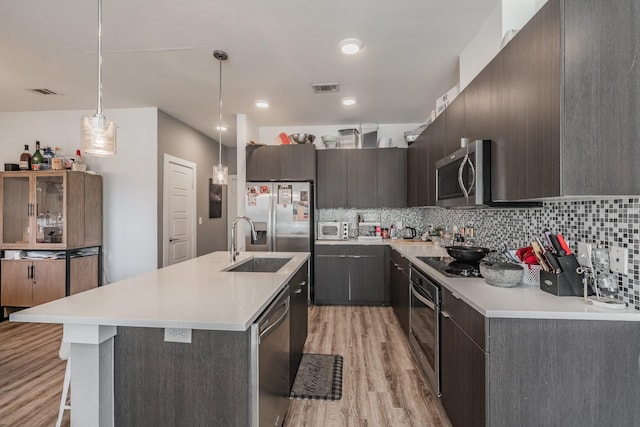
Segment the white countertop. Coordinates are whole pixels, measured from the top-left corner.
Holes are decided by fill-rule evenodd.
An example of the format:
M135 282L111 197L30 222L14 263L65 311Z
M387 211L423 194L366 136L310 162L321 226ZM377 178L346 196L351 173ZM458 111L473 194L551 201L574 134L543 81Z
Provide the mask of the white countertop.
M259 252L241 252L236 263L252 257L293 257L277 273L250 273L221 271L231 265L228 252L216 252L177 264L14 313L10 314L10 320L15 321L91 325L100 325L242 331L247 329L250 325L275 297L309 256L309 253Z
M451 278L443 275L433 268L419 260L417 256L446 256L446 250L435 246L398 244L392 241L390 246L397 250L421 270L486 317L493 318L525 318L548 319L600 320L619 321L640 321L640 311L629 308L622 310L614 310L596 307L585 303L582 297L556 296L543 291L539 287L519 285L512 288L501 288L487 284L482 278Z

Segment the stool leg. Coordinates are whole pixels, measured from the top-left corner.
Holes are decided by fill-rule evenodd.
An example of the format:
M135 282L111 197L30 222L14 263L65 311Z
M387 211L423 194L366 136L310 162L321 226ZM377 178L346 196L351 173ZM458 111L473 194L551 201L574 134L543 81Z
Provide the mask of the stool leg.
M63 415L65 408L70 410L70 406L66 405L70 383L70 374L71 376L70 365L71 360L70 356L67 360L63 385L62 395L60 405L58 417L56 424L56 427L60 427L62 421Z

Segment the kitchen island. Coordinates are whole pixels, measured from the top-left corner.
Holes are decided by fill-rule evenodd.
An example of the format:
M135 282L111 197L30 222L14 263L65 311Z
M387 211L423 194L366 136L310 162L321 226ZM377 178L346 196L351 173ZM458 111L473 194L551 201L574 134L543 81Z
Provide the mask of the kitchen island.
M291 259L275 273L223 271L232 266L227 252L216 252L89 291L14 313L9 318L13 321L54 323L63 324L63 341L70 343L72 364L71 386L73 393L71 421L74 426L134 425L137 419L157 425L194 422L202 424L215 419L224 425L257 425L256 390L252 390L251 364L256 364L255 352L252 325L287 285L309 258L309 253L240 253L236 265L254 256Z

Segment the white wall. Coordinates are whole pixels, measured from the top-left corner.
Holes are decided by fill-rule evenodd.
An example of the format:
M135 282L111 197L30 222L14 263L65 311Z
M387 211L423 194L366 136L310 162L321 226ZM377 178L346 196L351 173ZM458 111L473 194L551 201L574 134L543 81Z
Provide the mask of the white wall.
M464 89L499 52L502 40L507 31L521 29L548 0L502 0L494 9L474 38L461 53L459 58L460 72L460 90Z
M104 115L118 124L118 139L117 156L109 158L87 157L88 167L103 176L104 218L103 232L104 236L104 267L109 283L114 281L156 269L157 257L157 198L156 194L157 178L157 108L151 108L105 110ZM65 154L73 155L80 144L80 117L84 114L93 114L93 111L45 111L33 112L0 113L0 164L11 162L17 163L24 144L28 144L33 152L35 140L39 140L42 145L60 146Z
M277 136L281 131L287 134L298 133L308 133L316 136L316 147L320 149L324 148L320 138L324 135L331 135L338 136L338 130L345 129L360 129L360 124L349 124L345 125L293 126L259 127L259 142L263 144L274 144ZM406 147L407 145L404 139L404 132L416 129L421 124L413 123L404 123L400 124L378 124L378 138L383 137L388 137L392 138L392 146L401 147Z
M490 15L476 35L466 48L462 51L459 57L460 79L460 90L462 91L496 55L499 51L502 37L502 5L498 4L491 13Z

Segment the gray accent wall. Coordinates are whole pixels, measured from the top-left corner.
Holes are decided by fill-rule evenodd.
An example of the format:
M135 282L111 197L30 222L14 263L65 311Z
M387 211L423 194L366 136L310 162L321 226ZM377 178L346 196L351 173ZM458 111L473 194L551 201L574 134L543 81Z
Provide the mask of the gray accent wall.
M158 267L162 267L163 251L163 214L162 210L163 198L163 159L165 153L197 164L196 192L197 196L196 218L202 217L202 224L197 225L197 257L208 253L227 249L227 227L226 208L227 198L226 189L223 190L223 217L218 219L209 219L209 200L208 196L209 180L212 176L213 165L218 163L218 155L219 147L218 142L195 130L177 119L158 109L158 154L157 158L158 178L157 193L158 207ZM235 153L234 151L223 147L223 163L230 166L230 175L235 171L235 158L229 164L228 153Z

